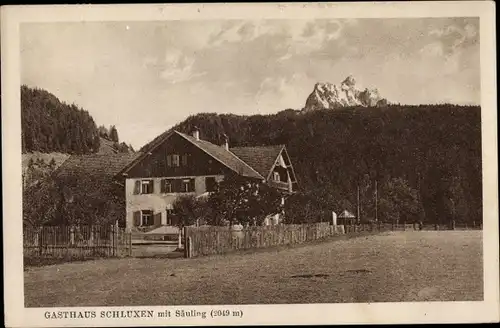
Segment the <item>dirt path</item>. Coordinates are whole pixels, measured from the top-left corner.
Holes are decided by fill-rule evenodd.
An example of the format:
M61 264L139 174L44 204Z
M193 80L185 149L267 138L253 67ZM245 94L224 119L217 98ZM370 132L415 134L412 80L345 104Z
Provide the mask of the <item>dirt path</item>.
M431 301L452 301L481 300L483 296L482 271L482 231L408 231L344 240L283 250L192 259L119 259L74 263L28 269L25 273L25 303L27 307L51 306L160 305L304 303L371 302Z

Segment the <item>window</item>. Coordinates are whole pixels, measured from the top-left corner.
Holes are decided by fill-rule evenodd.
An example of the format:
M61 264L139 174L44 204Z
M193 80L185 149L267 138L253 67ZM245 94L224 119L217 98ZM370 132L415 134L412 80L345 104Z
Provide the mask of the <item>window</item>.
M168 179L164 179L163 181L162 179L162 193L172 193L173 191L173 187L172 180Z
M182 154L182 166L188 166L188 154L184 154L183 156Z
M161 192L164 193L177 193L194 192L195 190L195 179L191 178L192 179L181 179L177 178L179 179L163 179L161 183Z
M184 192L188 192L192 191L190 189L191 182L190 184L190 179L184 179L182 182L181 186L181 190L179 191Z
M281 180L279 172L274 172L274 179L275 181L279 181Z
M153 180L141 180L141 194L149 194L153 193Z
M215 191L217 183L216 182L215 177L207 177L205 178L206 190L207 192L211 192Z
M166 216L167 214L166 220L167 218L166 224L171 226L175 224L175 213L173 209L166 209Z
M177 154L169 154L171 155L167 155L167 166L170 167L179 167L180 165L180 156Z
M153 211L151 210L142 210L141 213L141 225L144 226L150 226L154 225Z
M180 165L180 156L175 154L171 156L173 157L172 158L173 166L175 167L179 167Z

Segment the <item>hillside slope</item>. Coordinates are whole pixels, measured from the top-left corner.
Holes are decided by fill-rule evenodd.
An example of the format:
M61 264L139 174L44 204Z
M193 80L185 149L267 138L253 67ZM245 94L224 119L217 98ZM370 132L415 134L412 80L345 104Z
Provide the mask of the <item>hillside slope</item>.
M328 209L342 200L341 204L350 210L355 211L357 185L363 189L361 196L362 209L364 216L373 216L373 209L366 206L373 200L373 186L375 179L380 186L391 178L401 177L419 192L427 221L449 222L451 216L456 215L455 219L480 222L482 215L481 132L481 108L476 106L433 105L409 106L389 105L385 107L360 107L340 108L336 110L317 110L305 113L293 110L286 110L273 115L261 115L245 116L205 113L190 117L173 128L188 134L195 126L199 128L201 137L221 145L223 133L229 136L231 146L286 144L303 191L311 192L323 200ZM452 214L450 201L453 197L455 202Z
M97 151L99 147L99 137L97 128L93 119L89 113L73 104L69 105L61 101L48 91L36 88L31 88L24 85L21 88L21 113L22 135L22 153L36 151L45 153L54 152L79 154L92 153Z
M22 170L23 186L30 186L47 177L52 171L58 167L72 154L88 154L92 153L111 154L122 152L133 152L133 148L118 140L118 132L115 126L111 126L109 130L103 126L97 127L93 119L89 113L73 104L69 105L59 100L56 96L45 90L37 88L33 88L23 85L21 89L22 156Z

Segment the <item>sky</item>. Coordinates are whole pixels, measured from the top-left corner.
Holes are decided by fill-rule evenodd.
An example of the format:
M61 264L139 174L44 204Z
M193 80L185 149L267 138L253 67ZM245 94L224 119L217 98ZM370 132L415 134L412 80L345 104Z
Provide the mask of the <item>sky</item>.
M25 23L21 27L21 83L29 86L43 88L67 103L73 103L89 111L98 125L116 125L120 139L138 148L169 128L191 115L202 112L234 113L247 115L276 113L287 108L301 109L317 82L341 83L349 74L357 81L357 88L377 88L382 96L392 102L404 104L454 103L459 104L480 104L479 18L417 18L383 19L276 20L188 20L144 22Z

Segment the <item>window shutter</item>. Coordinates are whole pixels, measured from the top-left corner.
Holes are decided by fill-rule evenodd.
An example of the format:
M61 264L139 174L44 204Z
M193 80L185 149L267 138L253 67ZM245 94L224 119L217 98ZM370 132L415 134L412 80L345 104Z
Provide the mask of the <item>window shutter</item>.
M206 191L211 192L215 191L217 182L216 183L215 177L206 177L205 181L206 187Z
M133 212L133 225L136 226L140 226L141 217L141 213L140 211L137 211Z
M182 181L181 179L175 179L174 181L173 179L172 189L173 187L173 192L179 192L181 191Z
M172 167L172 155L167 155L167 165L168 167Z
M191 192L195 192L195 179L190 179L189 184L189 191Z
M140 194L141 188L141 181L137 180L135 181L134 190L134 194Z
M187 166L187 154L183 154L182 157L182 166Z
M161 212L157 212L159 213L154 214L154 226L159 227L157 226L161 226Z
M166 181L167 180L163 179L161 180L160 181L160 192L162 193L166 193L166 189L165 187Z
M151 189L150 187L151 192L149 193L154 193L154 190L155 180L150 180L150 185Z

